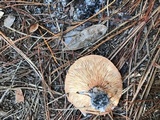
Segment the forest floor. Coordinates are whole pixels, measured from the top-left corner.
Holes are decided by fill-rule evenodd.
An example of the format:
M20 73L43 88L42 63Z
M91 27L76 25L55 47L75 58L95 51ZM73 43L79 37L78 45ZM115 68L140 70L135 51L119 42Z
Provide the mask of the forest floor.
M160 0L107 0L86 0L82 1L70 0L16 0L12 1L8 0L1 0L0 3L0 119L3 120L78 120L82 119L85 120L159 120L160 116L160 28ZM67 100L64 89L65 78L68 68L72 65L74 61L83 56L89 55L92 54L101 55L111 60L121 73L123 82L123 94L117 107L110 113L103 116L91 115L86 117ZM82 31L88 27L97 24L102 24L106 26L106 33L100 38L79 49L73 50L65 50L66 42L65 35L72 31Z

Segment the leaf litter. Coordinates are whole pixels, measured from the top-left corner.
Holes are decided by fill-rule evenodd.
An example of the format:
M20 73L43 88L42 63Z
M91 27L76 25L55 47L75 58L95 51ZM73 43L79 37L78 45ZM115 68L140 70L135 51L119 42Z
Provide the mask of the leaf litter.
M97 0L86 0L82 1L66 0L43 0L38 2L34 1L6 1L0 0L0 11L3 11L1 16L0 25L1 23L0 32L0 119L38 119L47 120L51 119L55 120L60 119L72 120L83 119L89 120L98 119L109 119L119 120L134 119L151 120L160 118L160 92L159 85L160 71L159 67L160 63L159 44L160 44L159 35L160 31L159 30L159 1L155 0L150 1L134 0L111 0L107 1ZM91 54L95 54L104 56L111 60L121 72L123 81L123 94L118 105L112 112L105 116L101 116L89 115L85 118L79 110L75 109L72 104L68 102L64 93L64 79L70 65L73 64L76 59ZM101 25L103 24L107 29L102 35L97 33L88 35L89 34L88 29L89 29L96 25ZM33 23L38 23L38 28L33 26L32 35L29 30ZM19 96L14 93L17 88L21 88ZM9 24L3 22L11 15L15 17L8 18ZM93 39L85 39L84 33L89 38ZM15 102L16 95L18 103ZM24 102L19 102L22 101L24 96Z
M66 34L64 37L65 42L66 46L64 49L65 50L76 50L87 47L87 46L91 46L92 44L93 43L100 38L106 33L107 29L107 27L103 25L99 24L95 25L89 27L85 29L80 32L72 32L72 31Z

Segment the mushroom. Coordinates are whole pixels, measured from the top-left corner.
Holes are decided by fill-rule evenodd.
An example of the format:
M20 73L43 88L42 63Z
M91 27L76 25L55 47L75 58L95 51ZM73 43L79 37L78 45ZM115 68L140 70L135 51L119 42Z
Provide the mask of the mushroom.
M78 109L84 114L89 113L99 115L103 115L108 113L112 111L117 105L122 94L122 81L121 76L118 70L111 61L104 57L97 55L89 55L87 56L79 58L81 59L76 60L74 64L70 67L66 76L65 83L65 92L67 95L68 100Z

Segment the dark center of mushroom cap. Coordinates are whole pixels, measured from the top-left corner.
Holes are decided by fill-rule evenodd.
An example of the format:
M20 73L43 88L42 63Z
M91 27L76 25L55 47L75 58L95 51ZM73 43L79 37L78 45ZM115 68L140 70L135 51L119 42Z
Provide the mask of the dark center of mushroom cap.
M98 88L96 87L93 88L88 91L89 93L90 98L91 96L91 104L94 109L95 107L95 109L100 111L101 112L105 112L105 110L109 102L109 99L106 93Z

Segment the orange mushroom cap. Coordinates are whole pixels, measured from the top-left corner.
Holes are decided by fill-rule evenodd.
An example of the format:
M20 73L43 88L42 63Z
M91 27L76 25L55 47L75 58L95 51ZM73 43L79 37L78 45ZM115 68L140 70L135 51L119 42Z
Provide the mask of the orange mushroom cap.
M97 55L89 55L84 57L83 57L75 61L75 63L70 67L66 76L65 83L65 92L67 95L68 100L78 109L83 113L90 113L99 115L103 115L108 113L112 111L115 106L119 103L119 100L122 94L122 81L121 76L118 70L111 61L104 57Z

